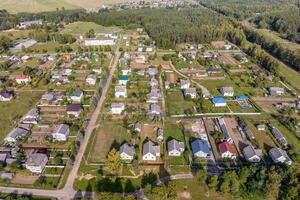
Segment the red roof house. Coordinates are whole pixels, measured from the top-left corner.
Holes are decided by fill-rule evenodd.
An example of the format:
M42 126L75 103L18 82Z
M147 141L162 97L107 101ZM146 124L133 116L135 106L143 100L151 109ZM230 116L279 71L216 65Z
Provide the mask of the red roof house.
M218 145L219 151L221 155L222 158L228 158L235 159L237 155L237 153L234 146L230 144L225 141L223 142Z

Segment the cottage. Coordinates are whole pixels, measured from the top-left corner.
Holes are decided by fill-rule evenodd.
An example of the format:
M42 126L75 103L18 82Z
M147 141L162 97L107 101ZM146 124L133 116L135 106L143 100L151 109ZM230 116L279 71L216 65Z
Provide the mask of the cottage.
M292 163L292 161L285 151L279 148L275 148L277 147L273 148L269 151L269 154L274 163L284 163L288 165L291 165Z
M28 170L34 173L42 173L42 172L46 165L48 161L48 158L46 154L38 153L34 153L30 155L26 161L25 166Z
M222 158L226 158L235 159L237 155L236 151L233 145L230 144L225 141L226 142L223 142L218 145L219 151L221 155Z
M88 75L86 79L86 83L89 85L95 85L96 84L96 80L97 80L96 76L97 75L91 74L89 75Z
M158 69L155 67L150 67L152 68L148 68L148 72L149 76L154 76L158 73Z
M150 108L149 114L152 115L160 115L161 111L160 106L156 104L152 104L151 103Z
M135 151L134 147L129 145L126 143L124 143L120 148L119 153L122 160L132 160L134 159Z
M13 94L10 92L6 90L2 90L1 92L0 90L0 101L7 102L7 101L11 101L13 97Z
M67 114L73 116L77 118L79 117L81 110L81 105L79 104L72 104L68 106L66 112L67 110Z
M101 74L102 72L102 68L98 67L96 67L92 69L93 72L97 74Z
M15 128L8 134L4 140L5 142L10 143L14 143L21 138L25 136L28 132L29 131L21 128L17 127Z
M245 158L248 162L251 162L256 163L261 161L262 154L260 150L256 149L251 145L248 146L243 149L243 154Z
M252 140L255 139L254 135L251 130L247 127L245 127L244 130L246 136L248 140Z
M265 125L263 124L256 124L256 127L258 131L265 131Z
M30 82L31 82L31 77L28 75L17 75L15 78L16 82L19 84L26 84Z
M39 114L39 110L36 108L31 109L24 117L23 116L22 122L26 124L37 124L38 122Z
M31 26L36 25L34 26L41 25L42 25L43 21L41 20L34 20L30 21L26 21L20 22L17 26L17 28L21 29L25 29Z
M182 156L180 155L184 152L185 146L184 148L184 143L180 141L178 141L174 139L170 140L167 144L168 150L168 155L171 156Z
M69 137L70 131L69 126L65 124L61 124L57 126L53 132L52 135L54 141L67 141L68 135Z
M280 87L270 87L269 90L269 94L272 96L280 96L284 94L285 93L284 88Z
M126 75L122 75L119 77L118 84L121 85L126 85L129 80L128 76Z
M134 130L135 132L140 133L142 128L142 124L140 122L136 122L134 126Z
M225 50L230 50L232 47L232 45L230 44L225 44L224 47Z
M232 97L234 95L234 91L233 87L222 87L221 86L220 91L223 96L227 96Z
M190 81L188 78L187 80L181 79L180 82L180 88L182 89L186 89L190 88Z
M210 156L211 152L208 142L209 141L198 139L195 140L191 143L192 151L194 157L202 158L206 158L206 157Z
M159 145L155 145L151 140L148 140L143 146L143 160L148 161L155 161L156 159L156 157L160 156L160 147Z
M157 140L161 142L163 141L164 137L164 133L162 128L158 128L156 132L157 136Z
M285 148L289 147L288 146L288 144L285 138L280 131L280 130L271 124L269 124L271 131L272 135L273 135L280 145L281 145Z
M159 91L156 87L152 87L150 92L151 93L147 94L147 103L158 103L159 98L160 100L160 95Z
M111 113L114 114L121 114L125 109L125 104L123 103L112 103L111 106Z
M126 86L121 85L117 85L116 87L115 85L115 98L119 98L121 97L126 98L127 96L127 91Z
M227 103L223 97L215 97L213 98L212 99L212 103L213 103L215 107L223 107L227 106Z
M83 98L84 94L83 96L83 91L79 90L80 91L73 91L71 95L70 94L70 99L75 102L80 102Z
M184 89L184 96L187 97L188 96L192 99L196 99L197 97L197 93L196 88L186 88L188 89Z

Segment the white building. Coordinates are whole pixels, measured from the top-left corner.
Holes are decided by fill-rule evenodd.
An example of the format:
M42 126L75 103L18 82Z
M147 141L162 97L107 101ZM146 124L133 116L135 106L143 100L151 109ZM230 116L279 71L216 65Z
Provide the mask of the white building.
M84 41L84 45L87 46L108 46L115 45L115 39L109 38L98 39L94 38L88 38L90 39L85 39Z
M227 96L232 97L234 95L234 91L233 87L222 87L221 86L220 91L223 96Z
M42 172L46 165L48 161L48 158L46 154L38 153L34 153L30 155L26 161L25 165L26 169L34 173L42 173Z
M96 76L93 74L89 74L91 75L88 75L86 79L86 83L89 85L95 85L96 83Z
M190 88L190 80L186 79L188 80L181 79L180 82L180 88L182 89L186 89Z
M121 97L126 98L127 96L127 91L126 86L121 85L117 85L116 87L115 85L115 98L119 98Z
M111 106L111 113L114 114L121 114L125 109L125 104L123 103L112 103Z
M58 141L67 141L68 135L69 137L70 131L69 126L65 124L59 124L61 125L57 126L52 134L53 140Z
M180 141L178 141L174 139L173 139L169 141L167 145L168 147L168 155L171 156L177 156L175 157L181 156L184 150L184 143Z
M15 79L18 84L26 84L30 82L31 82L31 77L27 75L17 75Z
M143 160L148 161L155 161L158 156L160 156L160 147L159 145L155 145L151 140L148 140L143 146Z
M126 143L124 143L120 148L120 149L119 153L122 160L132 160L134 159L135 151L134 147L129 145Z

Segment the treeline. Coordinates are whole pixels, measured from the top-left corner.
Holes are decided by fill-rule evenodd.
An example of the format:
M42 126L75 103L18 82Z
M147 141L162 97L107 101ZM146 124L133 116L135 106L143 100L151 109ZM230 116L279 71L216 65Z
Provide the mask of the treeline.
M38 41L39 42L46 42L50 41L57 42L60 44L71 44L75 42L77 40L71 35L73 34L63 34L56 32L52 33L44 29L37 29L33 31L32 30L29 34L29 37Z
M254 43L261 45L261 47L271 54L275 57L291 66L292 67L296 70L300 72L300 50L294 50L283 47L280 43L273 39L269 37L263 36L265 35L258 33L260 32L255 31L245 28L245 33L247 37L248 40Z
M227 16L233 17L239 19L243 19L251 17L257 14L258 13L264 13L270 11L287 9L293 7L296 0L241 0L200 0L200 4L204 6L214 10L217 12Z
M233 28L229 21L222 16L205 9L195 9L188 8L184 9L142 9L118 11L114 10L96 13L92 13L81 16L80 20L87 21L91 21L106 26L121 26L125 28L129 28L143 26L152 39L156 41L156 46L163 48L174 48L176 44L185 42L206 43L215 40L227 39L229 32L233 30Z
M267 28L277 32L281 34L281 37L291 41L296 42L300 44L300 9L298 8L292 8L294 9L289 9L285 11L278 12L274 12L269 14L261 15L257 16L254 21L259 28Z

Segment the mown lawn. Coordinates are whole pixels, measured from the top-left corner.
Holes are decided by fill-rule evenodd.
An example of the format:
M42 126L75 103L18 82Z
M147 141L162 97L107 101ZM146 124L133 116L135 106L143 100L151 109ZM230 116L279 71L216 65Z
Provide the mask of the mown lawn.
M191 101L188 101L184 100L184 98L182 92L178 90L179 91L167 91L166 96L167 96L166 101L166 103L167 111L169 115L184 114L184 112L187 108L188 109L194 110L193 106L194 108L195 104Z
M16 98L9 102L0 102L0 120L1 124L0 135L0 140L3 141L3 140L13 127L16 126L19 121L22 117L24 115L32 108L35 106L35 105L39 100L42 94L42 92L18 92L16 96Z

